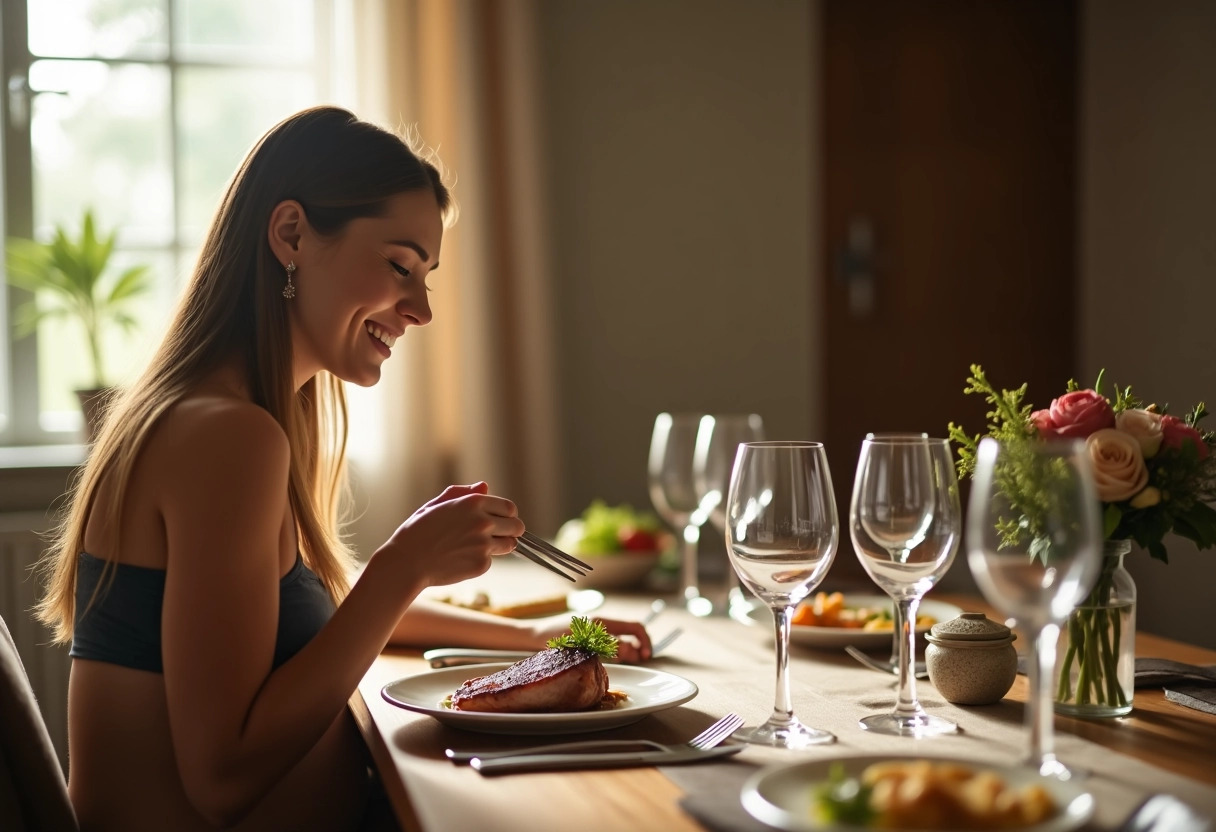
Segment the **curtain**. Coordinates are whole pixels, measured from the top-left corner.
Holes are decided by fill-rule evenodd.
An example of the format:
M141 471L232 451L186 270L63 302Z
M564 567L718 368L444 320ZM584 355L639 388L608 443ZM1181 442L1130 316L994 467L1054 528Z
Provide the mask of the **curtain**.
M441 158L460 211L458 222L444 234L439 269L430 279L434 320L427 327L409 330L384 365L381 383L367 390L348 385L351 416L350 462L354 502L352 542L365 558L415 509L450 483L488 482L491 492L515 500L530 530L551 535L558 523L558 427L543 175L533 0L352 0L356 114L399 131L411 130Z

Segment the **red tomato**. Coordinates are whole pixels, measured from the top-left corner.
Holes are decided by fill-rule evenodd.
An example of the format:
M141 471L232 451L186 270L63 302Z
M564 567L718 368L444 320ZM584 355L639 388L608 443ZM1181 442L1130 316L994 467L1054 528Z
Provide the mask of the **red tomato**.
M653 532L632 527L622 527L618 533L618 539L623 549L627 551L643 551L650 552L658 549L658 538Z

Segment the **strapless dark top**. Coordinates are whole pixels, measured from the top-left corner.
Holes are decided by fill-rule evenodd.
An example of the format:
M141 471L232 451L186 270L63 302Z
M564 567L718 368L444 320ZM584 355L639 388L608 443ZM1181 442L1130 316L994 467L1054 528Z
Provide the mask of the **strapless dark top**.
M117 564L109 588L89 605L101 578L105 561L85 553L80 553L76 586L76 615L70 657L107 662L134 669L162 673L161 619L165 588L165 571L126 564ZM273 664L276 668L291 658L313 638L334 612L334 604L320 580L297 555L295 565L279 582L279 616Z

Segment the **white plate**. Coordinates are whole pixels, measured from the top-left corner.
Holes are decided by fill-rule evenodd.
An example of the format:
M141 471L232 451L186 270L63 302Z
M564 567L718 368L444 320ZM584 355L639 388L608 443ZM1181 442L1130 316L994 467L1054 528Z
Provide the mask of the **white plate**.
M828 829L862 832L863 827L836 824L823 825L812 814L814 786L828 780L833 763L841 763L847 775L858 775L869 765L875 762L928 759L937 762L951 762L996 771L1013 788L1037 781L1046 788L1060 809L1059 813L1046 822L1019 828L1019 832L1064 832L1078 828L1090 819L1094 810L1094 799L1077 780L1065 781L1041 777L1031 768L997 766L974 760L939 757L885 755L849 757L781 765L763 769L748 779L741 792L741 801L746 811L756 819L785 832L817 832Z
M426 714L451 727L487 733L523 735L555 734L599 731L631 724L650 714L683 704L697 696L698 689L694 682L673 674L641 667L625 665L608 665L609 688L627 693L628 698L611 710L580 712L527 714L469 712L453 710L443 705L443 700L469 679L490 674L509 667L509 662L447 668L407 677L386 685L382 690L382 696L391 703L410 710Z
M791 643L816 648L841 648L851 645L863 650L889 648L892 642L892 631L869 631L853 628L811 626L794 624L791 628ZM956 618L963 610L953 604L925 599L919 606L918 614L932 616L938 623ZM892 610L893 602L888 595L844 594L844 605L851 608L864 607L868 608L883 607ZM767 607L759 605L749 613L752 618L771 625L771 615ZM919 635L928 632L927 627L917 627L916 631Z

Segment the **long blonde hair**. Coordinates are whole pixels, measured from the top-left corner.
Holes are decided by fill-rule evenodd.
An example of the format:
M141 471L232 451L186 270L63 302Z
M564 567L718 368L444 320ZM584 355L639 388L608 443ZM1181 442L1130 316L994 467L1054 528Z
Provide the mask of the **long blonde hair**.
M285 273L269 248L267 226L273 206L288 198L300 202L312 227L325 236L338 235L352 219L379 215L390 197L413 190L432 189L446 221L450 222L455 208L438 168L398 136L334 107L316 107L293 115L275 126L255 145L236 172L217 211L193 273L166 334L146 369L112 404L84 468L71 487L67 507L41 564L47 588L36 609L38 617L52 628L57 642L69 641L74 630L76 574L87 521L94 510L113 520L115 552L124 496L136 459L160 417L191 391L206 375L234 357L240 359L253 402L267 410L283 427L291 448L289 499L305 563L317 574L336 603L348 592L347 570L352 555L340 536L340 514L345 494L346 402L341 380L323 371L295 391L288 311L282 293Z

